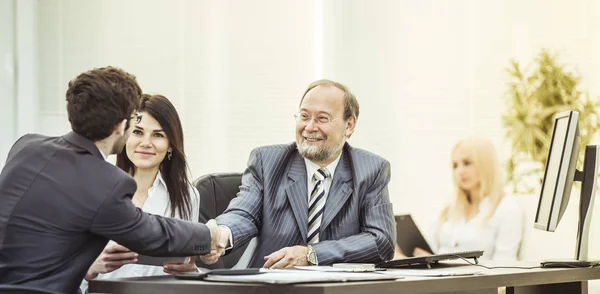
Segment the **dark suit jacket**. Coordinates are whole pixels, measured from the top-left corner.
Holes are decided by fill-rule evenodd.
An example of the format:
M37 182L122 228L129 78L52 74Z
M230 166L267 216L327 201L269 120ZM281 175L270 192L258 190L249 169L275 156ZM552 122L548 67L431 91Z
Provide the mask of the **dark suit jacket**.
M136 183L128 174L104 160L100 152L93 142L72 132L60 137L47 137L40 135L26 135L19 139L12 148L0 177L0 284L22 284L52 290L63 293L76 293L89 267L101 252L110 238L138 253L163 256L174 255L187 256L205 254L210 251L211 236L208 228L202 224L165 218L145 213L132 204L131 198L136 190Z
M345 144L342 155L334 174L332 184L327 198L321 223L320 242L313 245L319 264L327 265L337 262L379 262L393 258L395 239L395 223L387 187L390 180L390 165L388 161L372 153ZM242 183L238 197L234 198L225 212L217 218L217 223L227 225L232 231L234 249L249 241L252 237L259 236L258 245L249 267L262 267L264 263L263 257L284 247L307 244L308 200L307 173L304 160L297 150L296 143L261 147L252 151L247 168L242 178Z

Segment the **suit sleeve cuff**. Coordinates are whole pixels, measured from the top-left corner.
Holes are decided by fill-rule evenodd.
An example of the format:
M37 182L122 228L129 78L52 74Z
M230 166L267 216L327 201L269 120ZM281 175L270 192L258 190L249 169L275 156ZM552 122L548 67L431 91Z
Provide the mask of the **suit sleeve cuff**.
M315 263L314 265L318 266L319 264L317 252L315 251L313 246L311 245L307 245L307 247L309 251L309 254L311 250L312 251L314 252L315 259ZM308 260L308 257L307 258Z
M233 248L233 240L232 233L230 228L224 225L218 225L223 229L225 229L228 235L228 243L225 249L225 250L229 250Z

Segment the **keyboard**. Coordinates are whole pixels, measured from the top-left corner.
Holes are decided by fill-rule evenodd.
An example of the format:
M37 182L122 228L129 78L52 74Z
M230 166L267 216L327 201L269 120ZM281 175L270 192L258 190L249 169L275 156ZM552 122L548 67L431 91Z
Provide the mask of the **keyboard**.
M379 268L395 268L416 267L420 267L425 266L429 267L433 264L437 264L441 261L447 260L466 259L474 259L474 263L477 264L478 262L478 258L482 256L483 252L484 251L479 250L471 251L455 252L440 254L435 254L426 256L416 257L411 257L381 262L375 265Z

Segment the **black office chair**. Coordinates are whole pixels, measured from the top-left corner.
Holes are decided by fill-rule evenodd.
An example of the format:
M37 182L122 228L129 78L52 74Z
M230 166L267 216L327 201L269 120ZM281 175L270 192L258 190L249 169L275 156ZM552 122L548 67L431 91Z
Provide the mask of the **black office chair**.
M199 222L205 223L209 220L214 218L223 213L228 206L230 201L237 196L241 182L242 173L214 173L205 175L197 179L194 184L200 195L200 207ZM207 265L197 258L196 262L197 266L210 269L231 268L237 263L247 247L247 244L239 248L220 258L218 262L212 265Z
M36 288L28 286L20 285L0 285L0 294L58 294L57 292Z

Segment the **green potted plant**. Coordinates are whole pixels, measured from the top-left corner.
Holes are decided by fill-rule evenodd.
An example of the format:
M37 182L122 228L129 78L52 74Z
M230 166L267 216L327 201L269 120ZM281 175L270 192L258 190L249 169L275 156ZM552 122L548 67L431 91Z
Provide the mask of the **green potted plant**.
M502 118L507 136L511 143L511 155L507 163L507 180L513 193L532 194L539 186L542 178L553 127L553 117L556 113L569 110L579 111L579 126L581 139L580 162L583 157L584 146L588 145L600 128L600 122L598 110L600 101L590 99L589 94L578 89L578 85L581 79L579 75L570 71L558 62L556 55L551 55L547 50L542 50L528 70L522 69L517 61L511 59L511 65L507 69L510 79L508 83L509 88L506 97L508 109Z

